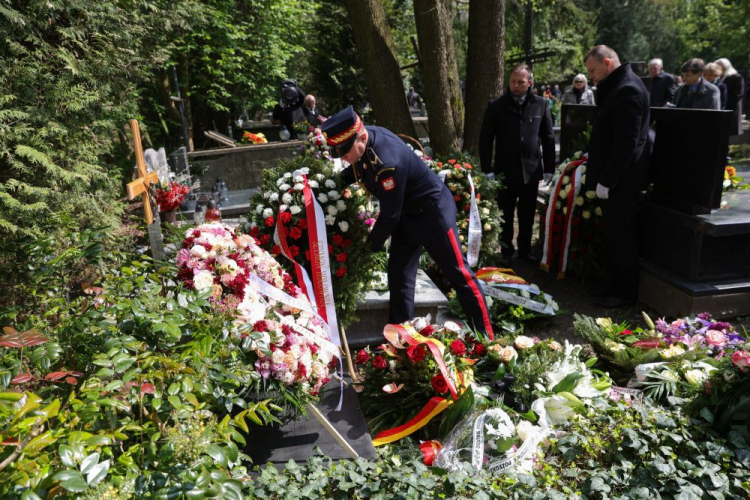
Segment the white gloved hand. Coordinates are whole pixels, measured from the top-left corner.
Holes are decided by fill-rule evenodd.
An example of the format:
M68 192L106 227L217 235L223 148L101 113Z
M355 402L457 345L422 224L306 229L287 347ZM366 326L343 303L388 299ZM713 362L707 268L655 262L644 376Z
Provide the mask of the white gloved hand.
M495 174L493 173L489 173L485 176L490 180L495 180Z
M545 186L549 186L550 185L552 181L553 175L552 173L544 173L543 176L543 182Z
M602 199L608 199L609 188L606 187L601 184L597 184L596 189L596 197Z

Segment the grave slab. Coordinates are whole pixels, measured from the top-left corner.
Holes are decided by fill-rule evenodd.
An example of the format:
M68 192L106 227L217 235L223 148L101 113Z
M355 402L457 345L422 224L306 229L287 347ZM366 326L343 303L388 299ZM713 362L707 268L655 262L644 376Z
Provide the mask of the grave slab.
M251 427L247 440L248 445L244 452L248 454L257 466L270 462L279 466L291 460L302 463L314 455L314 447L319 447L324 455L335 460L350 458L343 449L313 416L309 415L297 421L288 423L280 427ZM362 458L376 458L376 453L360 406L358 397L351 385L346 388L341 411L335 411L339 398L339 383L333 380L325 388L321 395L320 403L316 406Z
M383 329L388 322L390 295L388 290L374 290L367 293L363 302L359 304L357 311L359 321L349 326L346 332L348 342L351 347L359 347L383 343ZM415 317L421 317L431 315L433 321L441 321L447 310L448 301L445 296L421 268L418 272L415 294Z
M249 209L249 197L259 191L256 187L255 189L246 189L229 191L228 196L228 200L221 202L221 209L222 219L227 218L238 217L247 213ZM195 209L195 201L184 204L186 208L181 210L180 214L188 220L192 220Z

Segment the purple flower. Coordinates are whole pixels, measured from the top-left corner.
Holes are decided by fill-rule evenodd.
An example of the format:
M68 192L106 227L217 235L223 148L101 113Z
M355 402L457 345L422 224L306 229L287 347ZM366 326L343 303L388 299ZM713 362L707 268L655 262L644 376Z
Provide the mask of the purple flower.
M698 319L705 321L711 320L710 319L710 313L706 312L698 314Z
M709 327L710 330L716 330L725 331L729 329L731 329L731 325L727 322L719 321L720 322L715 322L710 324Z

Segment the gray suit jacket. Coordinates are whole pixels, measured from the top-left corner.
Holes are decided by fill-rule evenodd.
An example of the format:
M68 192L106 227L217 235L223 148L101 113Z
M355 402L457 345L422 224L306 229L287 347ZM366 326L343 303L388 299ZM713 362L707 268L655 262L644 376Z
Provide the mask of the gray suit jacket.
M695 92L689 92L689 86L684 84L680 86L675 95L675 104L677 108L704 109L721 110L720 99L720 92L718 87L706 81L702 77L699 81Z

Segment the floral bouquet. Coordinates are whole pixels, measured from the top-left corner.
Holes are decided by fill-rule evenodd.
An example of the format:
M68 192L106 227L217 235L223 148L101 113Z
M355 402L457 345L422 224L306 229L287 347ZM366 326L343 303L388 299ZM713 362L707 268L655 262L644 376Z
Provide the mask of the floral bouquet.
M264 144L269 142L268 141L263 133L252 133L248 131L244 132L240 143Z
M482 228L481 242L478 265L488 265L496 260L498 253L499 236L502 222L501 214L497 204L497 193L501 183L488 179L481 170L474 169L468 158L462 159L457 159L452 158L445 161L437 160L427 160L428 165L437 174L442 177L453 195L457 210L457 224L462 251L466 253L468 244L471 207L471 187L469 181L470 173L474 184L474 192Z
M356 367L361 380L360 387L362 394L360 400L372 434L376 435L387 429L405 425L423 410L436 404L440 406L436 411L442 411L448 405L460 399L472 379L471 366L488 354L473 332L451 321L439 326L429 324L429 318L418 318L412 322L399 325L388 325L385 332L386 342L375 349L368 347L359 351L356 356ZM425 437L434 437L447 426L441 425L445 413L437 414L419 434ZM410 428L413 433L422 427ZM378 434L376 441L383 438Z
M368 290L377 266L378 256L370 251L366 239L377 215L370 211L368 200L360 188L343 186L332 161L302 155L273 169L263 171L263 181L260 192L250 197L250 214L245 230L259 241L260 246L277 258L281 253L281 248L273 239L278 217L287 230L290 255L301 265L309 269L310 263L308 228L303 192L303 176L294 177L293 173L299 171L306 175L311 188L325 214L325 222L331 266L332 283L337 316L340 324L347 327L356 317L357 305ZM279 263L293 273L293 263L282 256Z
M737 175L736 169L732 166L726 166L724 173L723 188L724 191L748 187L746 186L742 186L744 179Z
M745 345L745 338L735 332L733 326L726 322L713 321L708 313L704 313L692 318L681 318L671 322L661 319L654 322L644 313L645 328L630 328L626 323L618 324L614 323L608 318L595 319L576 315L574 325L575 331L590 342L601 358L620 374L622 379L631 377L638 366L664 366L656 362L701 361L710 363L725 356L730 356Z
M293 128L299 138L307 137L309 133L312 133L314 129L312 125L307 121L293 123Z
M257 372L258 390L281 393L280 401L294 401L300 409L327 383L334 359L338 354L336 346L329 341L326 325L315 315L306 297L294 283L290 275L249 235L241 235L222 223L216 222L189 229L176 259L178 270L177 278L189 289L211 290L211 299L219 310L234 318L235 330L232 334L247 363Z
M572 159L562 163L557 169L552 178L546 212L543 219L544 229L544 241L541 268L547 271L556 271L560 278L569 273L585 278L597 274L603 249L602 210L596 197L595 191L585 191L587 157L578 151Z
M185 196L190 192L189 186L183 185L176 182L170 182L169 184L160 186L156 188L155 193L156 201L160 212L165 212L178 209Z
M320 134L316 134L314 129L311 126L309 131L302 134L298 137L303 138L303 144L301 144L299 150L302 155L308 155L318 159L325 158L330 159L329 150L330 149L324 137Z

